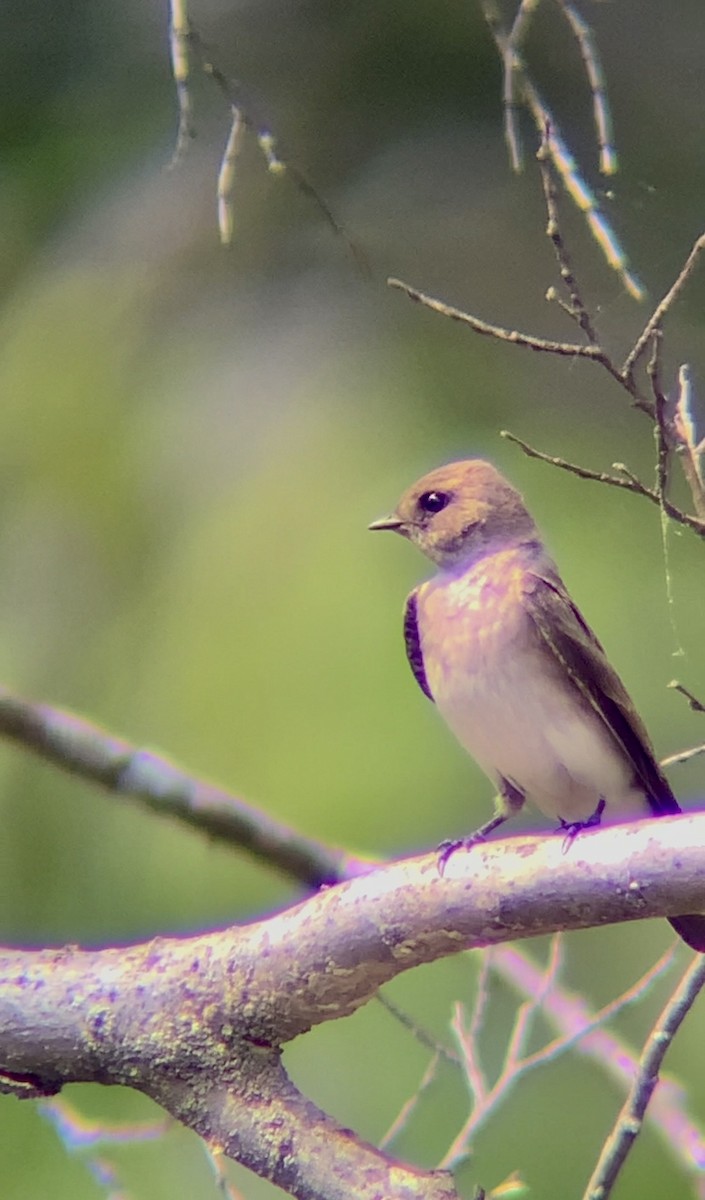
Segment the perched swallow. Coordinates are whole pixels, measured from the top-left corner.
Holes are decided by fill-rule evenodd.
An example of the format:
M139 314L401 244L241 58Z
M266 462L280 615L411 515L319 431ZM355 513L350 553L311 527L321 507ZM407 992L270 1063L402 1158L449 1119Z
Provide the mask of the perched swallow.
M645 728L625 688L599 642L571 598L520 495L491 464L479 459L452 463L427 474L404 493L395 511L369 528L392 530L412 541L439 568L436 575L410 593L405 606L404 631L408 659L419 686L437 707L454 734L494 783L498 791L496 815L464 843L484 838L529 800L572 836L585 826L625 822L640 817L679 813L680 807L658 763ZM673 917L670 922L688 946L705 952L705 913ZM462 843L450 843L443 858Z

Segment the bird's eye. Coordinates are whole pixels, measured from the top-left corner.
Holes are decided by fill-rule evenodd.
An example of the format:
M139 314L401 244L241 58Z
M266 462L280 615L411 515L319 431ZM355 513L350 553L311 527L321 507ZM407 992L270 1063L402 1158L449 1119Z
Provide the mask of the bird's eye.
M434 514L440 512L450 503L451 497L449 494L441 491L431 491L421 494L418 503L420 508L427 513Z

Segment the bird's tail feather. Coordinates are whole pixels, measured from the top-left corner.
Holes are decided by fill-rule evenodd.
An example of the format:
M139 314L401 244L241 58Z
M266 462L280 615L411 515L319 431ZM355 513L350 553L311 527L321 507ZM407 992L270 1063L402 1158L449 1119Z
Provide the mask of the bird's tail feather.
M669 918L671 925L686 944L694 950L702 953L705 952L705 914L690 914Z

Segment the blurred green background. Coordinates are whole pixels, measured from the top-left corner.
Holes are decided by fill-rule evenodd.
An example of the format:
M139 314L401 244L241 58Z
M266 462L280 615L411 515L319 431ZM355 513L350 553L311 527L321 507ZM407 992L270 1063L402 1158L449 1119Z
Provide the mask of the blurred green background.
M491 790L415 686L404 660L399 619L404 595L427 569L409 546L365 531L417 475L457 456L488 455L523 489L571 588L625 678L663 755L704 739L702 722L664 685L675 675L703 694L703 550L695 538L669 529L670 607L659 514L645 503L532 463L497 435L505 426L542 448L603 470L619 459L649 478L654 452L649 424L596 366L544 358L480 339L384 288L389 273L497 323L572 340L572 326L543 296L555 276L529 134L527 172L511 176L503 147L499 63L476 3L307 0L193 3L190 14L221 68L238 79L278 136L282 154L313 182L370 263L368 278L291 178L270 176L251 137L238 164L234 246L218 246L215 183L229 119L213 82L194 73L196 139L179 169L167 171L177 126L164 3L6 0L0 49L2 303L0 329L0 675L20 693L73 709L230 787L310 834L381 855L409 853L473 828L487 816ZM0 936L14 944L115 942L242 921L294 900L299 890L252 862L1 746ZM622 167L605 202L653 299L664 293L704 225L705 23L697 0L670 9L656 0L585 3L609 81ZM538 1196L580 1195L620 1097L586 1064L572 1057L529 1078L480 1138L461 1184L493 1186L517 1168ZM316 1030L287 1051L293 1076L310 1095L368 1138L379 1138L422 1077L427 1054L374 1003L351 1019ZM13 1200L87 1200L105 1193L30 1105L0 1098L2 1194ZM599 184L581 57L556 6L542 6L526 54L593 183ZM571 936L564 980L599 1005L628 985L669 942L665 922ZM165 1141L110 1151L126 1191L137 1200L217 1195L196 1137L176 1129ZM649 312L628 297L566 204L564 227L606 343L620 359ZM453 1000L471 1002L478 958L469 955L397 980L389 994L440 1034L447 1029ZM395 1149L431 1166L466 1118L464 1085L445 1071ZM689 1183L648 1128L615 1196L691 1195ZM702 272L668 323L667 369L688 359L705 387ZM705 1121L702 1014L693 1013L667 1062L689 1087L693 1115ZM151 1105L125 1091L72 1087L71 1100L92 1117L150 1116ZM512 993L497 985L486 1045L489 1062L498 1062L512 1010ZM666 994L662 986L619 1027L637 1042ZM698 762L671 775L686 805L703 795L704 768ZM235 1167L231 1175L247 1198L281 1194Z

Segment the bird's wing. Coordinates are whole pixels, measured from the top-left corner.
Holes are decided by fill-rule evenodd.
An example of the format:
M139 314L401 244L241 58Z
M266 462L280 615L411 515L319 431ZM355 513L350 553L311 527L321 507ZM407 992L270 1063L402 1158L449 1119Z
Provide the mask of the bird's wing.
M406 652L408 660L415 678L420 687L427 697L433 701L434 699L427 680L424 664L418 625L417 608L417 601L418 589L414 589L409 595L406 600L403 625Z
M615 670L611 666L600 643L571 599L560 577L551 571L527 573L524 594L525 608L542 642L567 673L576 687L598 715L621 746L634 767L635 777L644 787L650 807L655 814L664 815L681 811L674 795L656 760L648 734Z

